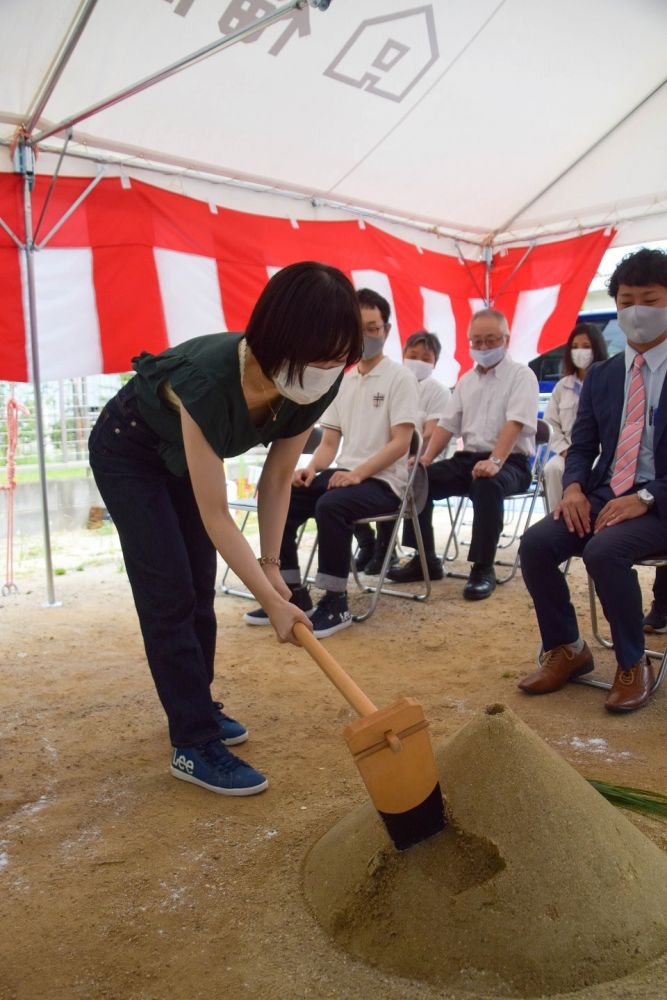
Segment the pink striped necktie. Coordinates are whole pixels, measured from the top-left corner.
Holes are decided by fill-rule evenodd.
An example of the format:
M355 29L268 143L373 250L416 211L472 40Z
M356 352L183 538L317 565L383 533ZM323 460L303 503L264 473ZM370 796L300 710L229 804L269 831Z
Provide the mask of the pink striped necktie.
M633 361L628 394L625 420L618 443L614 472L609 485L616 497L622 495L634 484L641 439L644 427L645 413L645 391L641 368L645 360L642 354L636 354Z

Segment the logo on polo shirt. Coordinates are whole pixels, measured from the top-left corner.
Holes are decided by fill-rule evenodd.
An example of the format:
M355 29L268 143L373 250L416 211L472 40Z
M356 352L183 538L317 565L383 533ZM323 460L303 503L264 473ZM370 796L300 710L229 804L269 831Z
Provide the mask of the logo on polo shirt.
M377 408L381 406L385 399L385 394L378 392L372 398L373 406Z

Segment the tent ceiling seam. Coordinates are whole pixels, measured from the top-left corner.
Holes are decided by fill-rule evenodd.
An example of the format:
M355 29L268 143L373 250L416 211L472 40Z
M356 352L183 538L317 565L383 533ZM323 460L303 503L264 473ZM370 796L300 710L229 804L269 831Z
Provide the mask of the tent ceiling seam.
M25 134L30 135L39 119L74 51L96 5L99 0L81 0L80 6L71 23L52 62L29 107L26 115Z
M519 209L507 220L493 234L508 230L512 223L560 182L597 148L602 144L640 109L654 98L667 83L667 79L665 79L646 95L629 111L624 115L601 136L535 195Z

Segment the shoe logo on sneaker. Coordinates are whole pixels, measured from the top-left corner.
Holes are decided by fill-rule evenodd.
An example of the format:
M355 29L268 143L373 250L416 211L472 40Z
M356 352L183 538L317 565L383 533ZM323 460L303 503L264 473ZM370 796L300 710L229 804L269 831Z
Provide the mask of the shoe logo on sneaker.
M172 758L172 766L190 775L192 775L194 771L194 762L181 752L180 755L175 748Z

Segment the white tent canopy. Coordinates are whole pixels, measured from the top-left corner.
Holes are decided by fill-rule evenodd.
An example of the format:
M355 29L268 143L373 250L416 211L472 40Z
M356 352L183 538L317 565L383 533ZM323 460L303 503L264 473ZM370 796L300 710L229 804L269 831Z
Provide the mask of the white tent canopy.
M152 87L75 123L67 153L125 162L127 171L150 162L166 169L296 193L325 203L415 222L474 243L506 244L614 225L623 244L664 237L667 221L667 89L665 78L667 4L662 0L430 0L333 0L329 9L290 10L250 39L213 54ZM7 144L38 108L32 136L72 118L150 75L287 4L261 0L4 0L0 10L0 142ZM83 27L42 109L40 98L76 23ZM62 149L63 131L42 140L42 151ZM2 170L11 170L10 157L3 156Z

